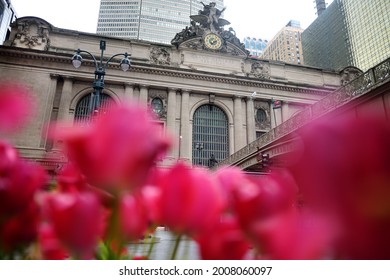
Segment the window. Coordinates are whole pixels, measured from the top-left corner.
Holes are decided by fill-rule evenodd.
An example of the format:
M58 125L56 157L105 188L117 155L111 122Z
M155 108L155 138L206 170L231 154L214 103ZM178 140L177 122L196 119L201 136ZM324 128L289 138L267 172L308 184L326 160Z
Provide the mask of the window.
M192 152L192 163L195 165L200 165L209 167L211 162L210 160L213 155L215 159L218 162L228 157L229 153L229 139L228 120L226 115L220 107L213 105L207 104L199 107L195 112L193 118Z
M266 113L263 109L257 109L256 114L256 118L257 122L261 124L262 123L266 122L267 118Z
M163 101L159 98L153 98L151 102L151 107L153 111L155 114L160 115L162 113L163 109Z
M267 132L260 131L256 131L256 138L258 138L262 136L262 135L266 133Z
M80 99L76 106L75 113L75 119L74 117L75 122L89 122L92 109L93 105L93 103L92 103L96 97L97 96L92 93L89 94ZM108 95L104 93L100 95L100 102L99 111L100 113L104 113L109 111L109 105L112 103L113 99Z

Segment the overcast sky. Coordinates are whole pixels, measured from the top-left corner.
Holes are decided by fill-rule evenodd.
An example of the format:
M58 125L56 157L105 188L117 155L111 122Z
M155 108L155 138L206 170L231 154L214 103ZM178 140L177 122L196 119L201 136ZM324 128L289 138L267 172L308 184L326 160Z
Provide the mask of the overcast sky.
M300 21L302 29L308 27L316 17L313 0L224 0L226 9L224 18L232 23L228 26L233 28L237 32L237 37L242 40L246 36L270 40L276 33L292 19ZM64 1L46 0L11 0L11 1L19 17L28 16L35 16L40 17L57 27L93 33L97 32L96 31L97 22L100 0L68 0ZM329 5L334 0L326 0ZM207 0L202 1L206 3L211 2Z

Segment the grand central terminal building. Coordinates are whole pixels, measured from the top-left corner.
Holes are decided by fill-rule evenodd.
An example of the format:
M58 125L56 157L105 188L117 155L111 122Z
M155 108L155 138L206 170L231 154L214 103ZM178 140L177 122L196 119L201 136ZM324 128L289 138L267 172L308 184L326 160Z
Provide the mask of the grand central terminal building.
M25 158L47 163L47 158L58 156L57 151L61 141L49 141L47 135L47 123L54 121L81 121L89 118L90 106L96 88L95 71L101 57L105 67L104 88L100 93L100 110L104 110L108 99L118 103L130 101L138 102L150 108L156 115L161 128L174 136L176 144L160 165L169 166L179 160L198 165L209 166L211 156L220 161L252 142L258 137L288 119L301 110L321 99L339 87L354 72L334 71L259 59L250 57L231 27L228 31L221 26L208 27L198 18L194 17L190 27L186 27L172 39L172 45L102 36L54 27L43 19L35 17L22 17L13 22L11 35L0 49L0 78L3 82L16 81L28 87L35 95L38 111L33 120L25 130L10 139ZM120 66L127 54L132 64L125 73ZM72 57L81 62L82 55L82 65L76 69L72 64Z

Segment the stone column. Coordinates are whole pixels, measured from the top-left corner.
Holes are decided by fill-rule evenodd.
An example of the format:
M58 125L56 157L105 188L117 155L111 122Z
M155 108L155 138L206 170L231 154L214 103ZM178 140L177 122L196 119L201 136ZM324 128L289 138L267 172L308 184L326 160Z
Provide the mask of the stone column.
M189 163L190 163L190 152L191 154L190 147L191 140L190 129L189 102L190 92L187 90L183 90L182 93L181 114L181 138L179 152L180 158L178 159L181 159Z
M253 97L249 97L246 99L246 103L247 123L247 134L248 144L252 142L256 139L255 119L254 102Z
M69 113L70 106L71 100L73 96L72 92L73 88L73 79L69 77L64 77L64 81L60 99L59 106L58 116L58 120L63 121L71 121L71 117Z
M139 100L140 104L145 106L146 107L147 107L148 97L148 86L146 85L140 85L140 93Z
M55 102L56 98L56 94L59 75L57 74L50 74L50 83L48 91L48 96L47 103L44 120L45 123L48 123L52 121L56 121L58 117L59 103L60 102ZM53 141L49 139L48 138L48 133L49 127L47 127L44 131L43 129L43 134L40 143L40 148L44 148L48 151L52 149L53 147Z
M169 88L168 91L168 98L167 119L167 131L170 135L175 136L176 136L176 96L177 89L175 88ZM174 146L171 149L169 156L172 160L173 159L177 158L178 151L178 147L180 139L179 138L178 142L174 142Z
M125 95L124 97L126 102L132 102L134 99L134 84L131 83L127 83L124 85L125 89Z
M235 96L234 99L234 148L236 153L240 148L244 147L243 146L242 141L243 130L242 121L242 104L241 97L239 96Z

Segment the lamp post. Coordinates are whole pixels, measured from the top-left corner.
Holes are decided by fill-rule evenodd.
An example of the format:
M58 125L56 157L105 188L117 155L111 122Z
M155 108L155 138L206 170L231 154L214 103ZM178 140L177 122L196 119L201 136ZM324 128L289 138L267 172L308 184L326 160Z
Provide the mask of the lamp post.
M204 144L202 143L196 143L195 145L195 149L199 151L199 157L201 157L201 152L204 148ZM200 159L198 164L201 165L202 165L202 163Z
M72 58L72 64L76 69L80 67L83 59L80 53L86 53L91 56L94 61L95 65L95 73L94 71L95 76L93 84L94 92L92 99L89 106L89 113L98 113L100 105L100 96L104 88L104 79L108 65L113 58L119 56L124 56L120 63L121 68L123 71L127 71L130 68L131 64L128 56L131 56L127 53L119 53L112 56L103 64L103 55L106 48L106 43L104 40L100 40L100 46L101 54L99 64L94 55L87 51L78 49Z

